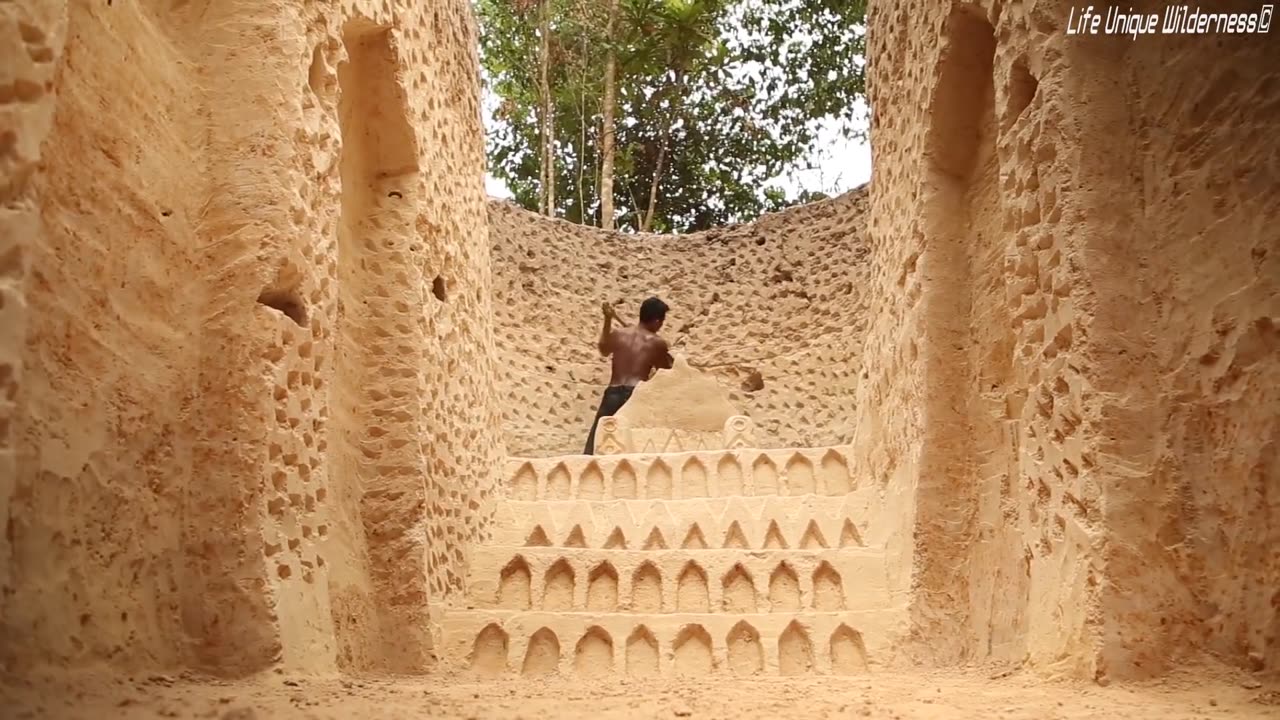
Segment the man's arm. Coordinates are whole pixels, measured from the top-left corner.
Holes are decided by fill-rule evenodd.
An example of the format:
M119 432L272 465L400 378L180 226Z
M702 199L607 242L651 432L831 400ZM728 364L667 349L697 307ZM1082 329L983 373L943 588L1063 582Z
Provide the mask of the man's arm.
M654 367L661 369L672 369L674 360L669 347L666 341L660 338L658 346L656 350L657 360Z
M602 356L608 356L613 352L612 333L611 327L614 314L613 308L605 301L602 306L604 314L603 324L598 342L598 350Z

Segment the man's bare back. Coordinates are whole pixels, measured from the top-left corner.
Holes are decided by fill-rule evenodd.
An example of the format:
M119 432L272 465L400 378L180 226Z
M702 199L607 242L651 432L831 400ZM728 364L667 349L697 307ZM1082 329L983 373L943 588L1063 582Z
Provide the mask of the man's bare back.
M639 325L612 330L608 339L608 354L612 355L611 377L609 382L610 386L628 386L633 387L649 379L654 369L670 369L673 362L667 342L655 333Z

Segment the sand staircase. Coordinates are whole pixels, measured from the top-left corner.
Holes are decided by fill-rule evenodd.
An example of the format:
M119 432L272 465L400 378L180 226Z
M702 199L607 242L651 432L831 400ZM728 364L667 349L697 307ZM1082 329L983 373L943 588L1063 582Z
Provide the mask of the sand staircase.
M450 610L443 625L446 657L481 675L546 674L672 676L720 673L777 675L861 673L874 664L902 610L895 605L884 544L893 531L880 490L852 482L844 447L789 450L739 450L510 460L505 495L498 506L491 542L473 550L467 610Z

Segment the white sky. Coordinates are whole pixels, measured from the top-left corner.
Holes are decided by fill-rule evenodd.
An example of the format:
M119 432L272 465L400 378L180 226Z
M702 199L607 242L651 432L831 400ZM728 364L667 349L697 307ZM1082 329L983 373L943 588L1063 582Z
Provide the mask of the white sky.
M814 170L797 172L774 180L792 195L802 190L821 191L833 195L850 190L868 181L871 175L871 150L867 141L855 142L846 140L831 126L826 126L820 131ZM511 194L506 185L486 172L486 189L491 196L510 199ZM492 126L492 112L497 104L496 96L486 87L483 108L483 116L486 127ZM859 108L860 112L865 113L865 108Z

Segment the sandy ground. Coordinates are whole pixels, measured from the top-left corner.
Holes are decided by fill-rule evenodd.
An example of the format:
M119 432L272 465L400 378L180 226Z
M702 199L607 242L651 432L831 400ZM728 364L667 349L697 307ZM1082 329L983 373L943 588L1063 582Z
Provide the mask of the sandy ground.
M1180 673L1158 682L1101 687L1095 684L1045 681L1024 673L1005 676L984 672L879 673L861 677L825 677L709 680L685 682L553 679L545 682L513 679L478 683L461 678L368 679L262 676L249 681L223 682L183 675L107 679L84 674L73 681L9 681L0 686L3 718L216 718L220 720L257 720L267 718L698 718L804 718L808 720L868 717L902 719L1023 718L1041 720L1080 718L1157 718L1167 720L1230 718L1280 718L1280 679L1266 681L1224 669Z

